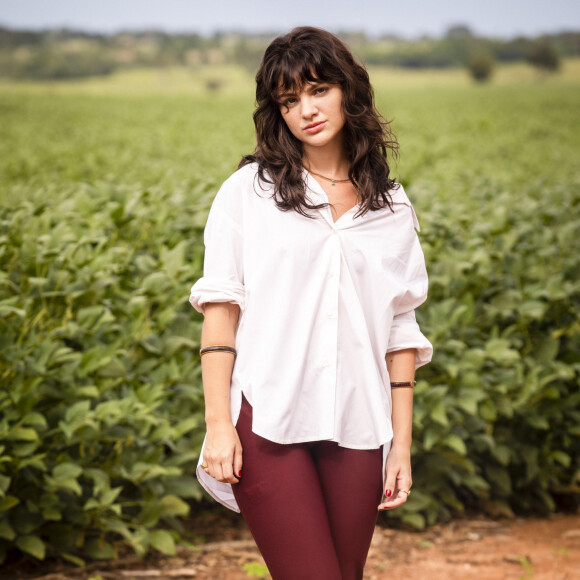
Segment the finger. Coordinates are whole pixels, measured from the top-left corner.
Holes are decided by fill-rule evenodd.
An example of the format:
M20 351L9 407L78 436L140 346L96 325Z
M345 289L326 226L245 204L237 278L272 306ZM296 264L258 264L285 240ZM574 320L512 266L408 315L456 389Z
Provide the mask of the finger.
M392 471L387 471L387 475L386 477L384 494L388 499L394 496L396 485L397 473L391 470Z
M207 467L206 473L211 477L215 479L216 471L214 462L208 459L207 463L208 469Z
M219 480L225 483L237 483L238 479L234 476L233 467L233 463L230 459L221 463L221 471L223 479Z
M406 494L398 493L395 492L391 497L385 497L381 502L378 509L392 509L400 506L404 504L407 500Z
M234 454L234 464L233 462L234 473L238 481L242 478L242 469L243 465L242 454L242 447L236 447Z
M393 509L402 505L406 502L406 498L396 497L393 499L387 499L379 504L378 510L388 510Z
M399 489L397 485L390 497L384 497L383 500L378 507L379 510L386 509L393 509L403 504L407 501L408 494L401 489Z
M220 482L226 482L226 479L223 472L222 464L220 463L216 463L215 466L215 479Z
M410 490L412 486L412 480L410 476L406 475L399 474L399 477L397 481L396 490L394 491L405 490Z

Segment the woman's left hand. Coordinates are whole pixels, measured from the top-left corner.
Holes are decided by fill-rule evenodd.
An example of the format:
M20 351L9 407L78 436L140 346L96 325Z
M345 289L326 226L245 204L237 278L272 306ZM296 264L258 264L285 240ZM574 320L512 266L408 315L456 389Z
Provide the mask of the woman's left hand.
M410 453L410 449L405 448L391 447L386 462L386 480L384 494L386 496L382 502L378 507L378 510L388 510L398 507L406 502L409 494L405 492L410 490L412 485Z

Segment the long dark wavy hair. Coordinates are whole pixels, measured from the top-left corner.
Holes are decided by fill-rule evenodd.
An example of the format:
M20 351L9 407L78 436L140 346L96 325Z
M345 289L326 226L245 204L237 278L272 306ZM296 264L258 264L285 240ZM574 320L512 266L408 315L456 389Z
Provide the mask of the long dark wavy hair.
M343 141L349 166L349 178L358 191L362 205L356 215L362 215L370 210L374 211L387 206L393 210L388 190L399 187L389 176L390 170L387 158L389 149L397 157L399 145L390 128L390 122L386 121L375 108L373 91L366 69L355 61L349 49L339 38L327 31L312 27L297 27L287 34L276 38L267 48L256 76L256 107L253 117L256 130L257 144L253 154L243 156L238 168L253 162L258 163L258 178L260 182L274 185L274 200L282 211L294 210L307 217L313 217L305 210L322 208L329 204L310 205L306 199L306 185L303 179L302 144L289 130L281 114L279 96L287 91L299 92L305 83L323 82L340 85L343 92L342 108L345 119L343 130Z

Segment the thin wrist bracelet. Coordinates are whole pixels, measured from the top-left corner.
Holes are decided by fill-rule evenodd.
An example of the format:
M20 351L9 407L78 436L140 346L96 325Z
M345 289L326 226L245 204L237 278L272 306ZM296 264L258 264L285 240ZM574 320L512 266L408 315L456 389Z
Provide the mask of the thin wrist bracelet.
M404 387L410 387L412 388L416 386L417 382L416 380L412 380L414 381L395 382L391 382L390 384L391 388Z
M219 345L215 345L213 346L209 346L200 348L200 357L209 352L223 351L231 353L235 356L237 356L237 352L235 348L227 346Z

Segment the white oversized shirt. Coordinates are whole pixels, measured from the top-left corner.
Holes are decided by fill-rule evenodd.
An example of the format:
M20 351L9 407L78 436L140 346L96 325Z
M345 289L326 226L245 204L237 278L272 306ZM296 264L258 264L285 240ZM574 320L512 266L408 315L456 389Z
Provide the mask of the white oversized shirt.
M354 218L358 204L334 222L329 207L319 210L308 210L315 219L304 217L294 210L280 211L272 198L273 186L259 182L256 163L239 169L223 183L212 203L204 233L205 252L203 276L191 287L190 304L203 314L206 302L233 302L241 307L235 341L237 352L232 374L230 395L232 420L235 426L240 412L242 391L253 409L252 431L265 439L282 444L322 440L334 441L345 448L362 449L383 448L383 468L392 438L390 380L385 361L386 352L416 347L415 369L431 361L433 347L417 325L414 310L427 299L428 280L423 252L415 229L420 230L417 216L401 184L391 191L394 213L388 207ZM204 442L197 470L198 480L216 500L235 511L239 511L230 484L219 482L202 470ZM303 174L309 200L316 204L329 202L325 191L306 169Z

